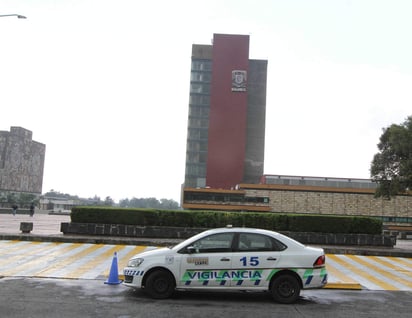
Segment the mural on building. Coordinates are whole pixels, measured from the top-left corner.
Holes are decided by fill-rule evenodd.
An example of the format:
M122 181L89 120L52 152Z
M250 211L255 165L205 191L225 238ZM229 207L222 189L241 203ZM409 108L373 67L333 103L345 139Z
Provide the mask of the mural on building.
M0 131L0 194L16 192L19 193L27 193L36 195L40 195L42 192L43 176L45 156L45 145L39 142L32 140L32 132L26 129L19 127L11 127L10 132L6 131Z

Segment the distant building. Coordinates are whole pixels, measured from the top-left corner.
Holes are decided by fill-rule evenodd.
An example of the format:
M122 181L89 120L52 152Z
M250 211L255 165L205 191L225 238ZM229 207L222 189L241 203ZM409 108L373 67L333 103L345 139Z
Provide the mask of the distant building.
M80 205L81 201L77 200L62 198L46 197L44 197L40 199L39 204L39 208L42 210L49 211L49 213L60 213L67 214L71 212L71 209L77 205Z
M202 210L252 212L291 213L357 216L374 217L382 220L385 229L407 233L412 237L412 197L411 192L398 195L390 200L375 197L376 183L368 179L330 178L320 177L292 176L278 175L263 175L259 184L239 184L236 190L184 188L182 204L183 209Z
M264 162L267 60L249 60L249 35L239 35L214 34L212 45L203 45L193 44L192 49L192 54L186 160L184 187L196 188L201 187L228 189L234 188L238 183L258 183L263 172Z
M11 193L9 192L25 193L39 195L42 193L43 176L45 156L45 145L41 143L32 140L32 132L26 129L19 127L11 127L10 132L6 131L0 131L0 194Z
M215 34L212 45L192 45L192 57L185 174L185 180L182 191L181 205L184 209L226 211L284 213L301 213L335 215L352 215L376 217L382 220L387 229L412 234L412 197L410 192L399 195L391 200L374 197L376 183L366 179L334 178L275 175L263 175L264 157L267 60L249 60L249 35L237 35Z

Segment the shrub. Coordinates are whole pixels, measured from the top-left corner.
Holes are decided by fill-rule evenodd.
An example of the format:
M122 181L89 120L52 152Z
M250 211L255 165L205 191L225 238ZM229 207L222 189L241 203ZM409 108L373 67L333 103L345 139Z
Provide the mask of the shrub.
M195 211L179 210L166 210L127 208L97 207L76 207L72 209L71 217L71 221L75 223L123 224L127 225L148 226L191 227L209 228L224 227L230 224L235 227L247 227L267 229L277 231L306 232L339 233L346 233L381 234L382 230L382 221L377 219L368 217L348 216L301 214L291 214L259 212L254 213L250 212Z

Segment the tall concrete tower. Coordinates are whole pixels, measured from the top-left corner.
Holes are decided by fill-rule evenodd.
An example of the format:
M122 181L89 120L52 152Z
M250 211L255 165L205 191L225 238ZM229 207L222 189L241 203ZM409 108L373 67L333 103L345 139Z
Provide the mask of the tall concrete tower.
M191 77L187 143L186 156L185 187L205 187L227 189L233 188L240 183L258 183L264 168L265 121L266 97L267 60L249 60L249 35L239 35L214 34L213 45L192 45L192 54Z

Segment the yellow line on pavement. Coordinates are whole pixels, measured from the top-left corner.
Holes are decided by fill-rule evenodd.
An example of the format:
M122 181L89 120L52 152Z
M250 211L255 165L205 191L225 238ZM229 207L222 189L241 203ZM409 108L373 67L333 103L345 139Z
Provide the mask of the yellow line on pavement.
M50 261L51 259L53 260L55 256L61 255L81 246L80 242L64 246L56 251L52 253L48 253L45 255L37 257L35 260L31 260L28 262L24 261L26 254L20 255L16 257L9 258L11 262L15 262L20 259L22 259L23 263L15 266L11 269L2 273L2 275L6 276L10 276L18 273L23 270L29 266L31 267L35 267L35 264L38 264ZM65 243L55 243L56 245L60 245ZM39 242L32 242L37 244ZM37 254L34 251L33 254Z
M10 241L8 242L4 242L4 244L9 245L5 248L7 248L7 253L17 251L15 250L19 251L34 243L36 244L40 244L43 242L24 242L24 244L20 244L23 242L21 241Z
M31 255L36 253L39 249L37 249L33 250L33 245L38 245L42 243L40 242L31 242L23 246L19 243L18 246L14 245L11 249L8 245L6 250L1 252L0 255L0 266L4 266L13 263L17 262L21 259L26 257L27 255ZM20 253L18 255L9 255L15 253L13 252L17 250L20 252L23 250L28 249L26 248L30 248L30 252L24 253L23 255ZM40 251L44 249L45 248L41 249L40 249Z
M327 289L342 289L357 290L361 290L362 288L362 286L358 283L345 283L339 282L337 283L328 283L322 288Z
M64 259L50 267L38 273L38 276L52 277L53 272L55 272L66 267L67 266L75 262L93 252L103 247L105 245L101 244L95 244L91 245L85 249L71 256Z
M357 274L358 275L363 277L371 282L376 285L379 286L385 290L397 290L399 289L390 284L385 283L373 276L369 273L355 266L349 262L335 255L332 257L334 261L340 264L347 269ZM353 258L349 255L345 255L345 256L351 258L353 261Z
M326 286L323 288L332 289L358 289L356 290L362 289L362 286L351 278L343 273L343 272L336 268L331 264L327 262L326 267L329 275L333 276L334 278L338 279L338 281L328 282ZM327 255L326 254L327 258L331 258L333 260L336 258L332 255Z
M400 259L385 257L386 258L382 258L375 256L371 256L371 257L374 261L379 263L395 271L403 274L412 278L412 264L408 264L407 262L403 262L406 263L403 265L407 265L409 269L406 269L397 265L402 262L397 261Z
M391 280L412 288L412 282L408 282L407 280L403 279L389 271L370 263L361 258L361 257L353 255L352 258L353 258L358 262L367 267L375 271L380 273L383 276ZM366 257L369 259L369 258L374 260L379 263L382 264L386 263L385 266L389 267L392 269L400 269L387 262L382 261L376 257L370 256ZM399 288L394 287L398 290Z
M87 262L86 262L74 270L70 272L65 275L66 278L79 278L85 273L94 269L96 266L104 261L111 259L114 257L114 252L118 252L125 248L127 246L125 245L115 245L103 253L99 255L96 257L94 257ZM110 268L112 262L108 263L108 268Z
M397 257L385 257L388 259L397 263L405 266L411 269L412 272L412 264L410 260L409 262L409 259Z
M391 284L385 282L381 280L369 272L364 271L359 268L355 267L354 272L361 275L370 281L386 290L399 290L399 288ZM384 269L374 266L355 255L344 255L349 258L355 262L364 266L368 268L368 269L372 269L376 271L382 275L389 278L393 280L394 276L395 275L385 275Z

